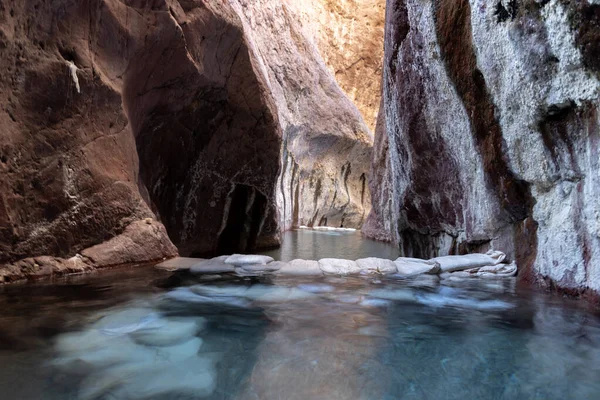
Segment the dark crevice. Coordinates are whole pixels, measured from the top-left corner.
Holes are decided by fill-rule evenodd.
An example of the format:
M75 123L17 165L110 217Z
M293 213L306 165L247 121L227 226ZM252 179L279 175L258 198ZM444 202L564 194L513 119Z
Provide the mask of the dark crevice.
M237 184L231 195L231 200L226 225L219 237L217 248L217 254L230 254L238 252L248 252L252 250L260 233L261 226L267 212L268 203L266 197L254 188L246 185Z

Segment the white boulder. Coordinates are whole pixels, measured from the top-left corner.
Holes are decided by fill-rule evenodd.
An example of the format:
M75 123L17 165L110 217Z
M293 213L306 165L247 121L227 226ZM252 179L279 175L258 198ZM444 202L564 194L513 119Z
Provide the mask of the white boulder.
M271 257L262 255L251 255L235 254L226 258L224 261L227 264L238 266L240 267L248 265L261 264L267 264L275 260Z
M361 269L355 261L342 259L330 258L326 258L319 260L320 269L326 274L337 275L344 275L359 274L361 271Z
M393 274L397 272L397 268L395 264L392 260L371 257L355 260L360 269L364 272L375 274Z
M403 276L412 276L424 274L437 274L440 270L440 266L438 262L412 258L400 257L394 261L394 263L397 269L397 274Z
M444 256L435 258L431 260L439 263L442 272L450 272L463 270L480 267L497 265L503 262L505 258L505 254L499 251L490 251L485 254L472 254L456 256Z

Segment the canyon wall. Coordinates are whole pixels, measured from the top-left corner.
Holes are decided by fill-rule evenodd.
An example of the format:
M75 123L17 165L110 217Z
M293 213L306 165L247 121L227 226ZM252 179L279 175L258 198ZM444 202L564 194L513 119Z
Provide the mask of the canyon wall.
M176 254L227 253L277 245L281 229L298 224L329 224L359 227L370 205L366 181L372 138L358 111L337 85L311 40L302 33L299 20L281 1L121 0L0 0L0 16L0 138L0 274L3 281L117 265L147 262Z
M374 131L379 110L383 56L383 41L385 18L385 0L285 0L286 4L295 12L301 23L304 32L316 45L329 70L333 73L340 86L358 108L370 130Z
M590 289L600 291L600 176L598 147L600 140L598 107L600 92L600 5L595 1L543 0L390 0L387 5L382 113L376 137L371 181L374 207L364 230L367 234L399 244L404 254L422 257L478 251L496 248L505 251L520 264L521 278L580 293Z

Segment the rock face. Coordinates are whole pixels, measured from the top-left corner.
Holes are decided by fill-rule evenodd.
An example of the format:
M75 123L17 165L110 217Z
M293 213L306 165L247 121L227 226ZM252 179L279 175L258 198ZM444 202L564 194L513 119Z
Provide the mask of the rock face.
M500 248L508 250L508 257L516 260L524 279L544 281L564 289L577 291L600 290L600 222L598 146L600 140L598 106L600 93L599 74L600 5L593 1L391 0L387 7L384 70L384 95L372 169L373 210L366 228L368 234L398 243L406 256L428 257Z
M269 89L277 106L277 113L283 134L283 148L281 154L281 169L277 187L277 203L280 215L280 224L284 230L296 226L325 226L360 228L370 208L367 181L368 168L370 161L372 137L359 112L338 86L309 37L305 35L297 20L297 15L285 3L278 0L239 0L232 3L234 9L241 15L246 33L252 37L251 41L257 50L258 63L257 70L263 73Z
M297 17L279 0L260 1L140 0L101 0L97 2L57 0L24 1L8 0L0 4L0 132L0 264L42 254L65 259L126 232L128 226L151 217L160 220L167 229L156 229L162 253L148 252L161 258L176 255L169 238L183 255L211 252L229 253L278 244L280 230L296 224L330 224L358 227L370 205L366 180L372 139L356 107L342 93L310 40L302 34ZM135 241L137 255L155 241ZM111 265L111 255L95 255Z
M374 132L381 96L381 84L383 53L383 41L385 18L385 0L285 0L287 5L293 9L300 18L304 32L310 37L317 46L328 68L334 75L340 86L358 108L370 130Z

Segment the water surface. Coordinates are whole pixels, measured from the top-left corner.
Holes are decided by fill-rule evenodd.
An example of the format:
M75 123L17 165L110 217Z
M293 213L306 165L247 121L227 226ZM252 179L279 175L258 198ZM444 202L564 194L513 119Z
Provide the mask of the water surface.
M382 277L248 278L171 274L148 268L71 278L47 284L0 287L0 382L4 399L341 399L600 399L600 320L575 301L517 289L514 279L447 282L429 276L405 280ZM292 234L280 252L282 259L335 256L354 258L365 256L395 257L395 249L361 239L358 233L334 235L302 231Z

